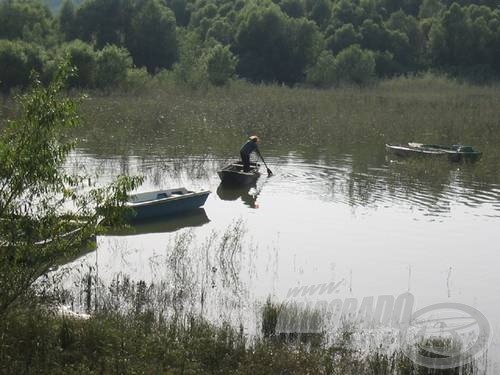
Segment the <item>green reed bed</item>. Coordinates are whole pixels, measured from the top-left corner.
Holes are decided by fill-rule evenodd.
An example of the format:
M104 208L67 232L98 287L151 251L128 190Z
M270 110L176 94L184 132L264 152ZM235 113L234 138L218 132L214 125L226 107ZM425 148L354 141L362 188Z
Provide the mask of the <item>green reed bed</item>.
M157 83L134 93L117 92L109 95L92 93L82 102L82 114L87 123L81 134L88 147L108 145L118 151L132 139L148 141L153 148L164 149L169 152L204 154L208 150L216 154L227 153L249 133L259 133L266 145L278 154L291 149L296 150L303 146L326 148L336 147L343 148L361 144L373 150L380 148L384 143L418 141L429 143L461 143L474 145L485 151L485 160L497 159L500 142L500 88L468 85L428 75L423 77L401 78L384 81L366 89L349 87L323 90L266 85L253 85L235 81L229 87L200 89L196 91L166 83Z
M500 142L500 88L496 86L475 86L429 74L421 76L396 78L382 81L366 88L344 87L322 90L274 85L253 85L238 80L223 88L211 87L195 90L178 86L170 82L153 79L139 89L132 91L116 90L110 93L89 92L80 104L85 125L78 134L82 145L96 150L107 145L111 151L128 150L127 146L141 141L155 148L163 148L168 152L204 154L207 149L217 154L224 153L248 133L258 133L277 152L298 148L302 145L328 148L363 144L374 149L387 142L419 141L429 143L462 143L474 145L485 151L486 160L497 159ZM9 99L5 99L1 107L1 118L9 117L15 112Z

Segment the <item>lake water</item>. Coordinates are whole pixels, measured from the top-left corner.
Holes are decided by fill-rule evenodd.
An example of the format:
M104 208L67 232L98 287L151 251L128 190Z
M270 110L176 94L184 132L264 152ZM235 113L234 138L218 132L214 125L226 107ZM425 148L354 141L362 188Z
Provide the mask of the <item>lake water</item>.
M276 302L290 300L293 288L332 282L339 283L335 292L327 297L311 294L301 298L313 303L320 299L358 299L388 295L397 296L410 291L415 297L415 311L433 304L460 303L475 307L488 319L493 333L489 351L491 371L498 369L500 324L500 274L497 269L500 259L500 184L475 174L481 164L471 165L396 159L386 156L383 144L367 147L359 145L342 149L323 149L310 146L284 152L282 147L262 146L266 161L274 173L270 178L263 174L255 187L234 190L220 187L216 170L230 161L229 153L208 152L202 155L167 157L172 148L162 150L138 140L122 147L128 151L121 155L83 144L72 156L67 168L83 168L104 183L120 173L145 175L145 182L138 191L143 191L184 186L195 190L208 189L212 192L203 209L186 216L152 223L98 237L96 249L69 265L84 272L96 273L106 287L121 274L135 280L168 284L170 288L184 291L180 304L182 309L202 314L212 320L230 320L241 324L250 332L258 330L258 309L269 296ZM234 246L221 244L231 240L230 231L238 233L240 242ZM68 279L75 283L82 274L77 272Z
M138 191L180 187L212 190L204 209L187 216L113 232L97 237L97 249L73 262L65 285L75 291L75 307L84 305L90 288L85 275L96 277L92 292L96 300L129 278L157 285L158 311L199 314L214 322L229 321L249 334L260 332L260 310L268 297L274 302L301 303L315 309L323 303L339 304L350 317L371 301L397 301L398 296L414 295L413 315L422 321L426 311L427 324L461 334L486 324L465 325L463 317L472 311L457 303L475 308L485 316L493 332L488 352L490 373L500 373L500 277L497 271L500 215L499 115L500 97L495 87L471 87L425 79L410 83L403 80L367 89L310 90L254 85L195 92L175 89L145 92L138 95L88 97L82 104L86 126L77 134L78 146L67 167L81 174L84 170L103 184L119 174L144 175L145 181ZM252 189L233 190L220 188L216 171L233 160L247 135L257 133L262 137L261 149L274 176L263 175ZM389 158L383 144L408 141L451 144L458 142L474 145L484 152L482 160L473 165L414 159L403 160ZM329 293L321 293L321 285L333 285ZM366 328L364 337L381 335Z

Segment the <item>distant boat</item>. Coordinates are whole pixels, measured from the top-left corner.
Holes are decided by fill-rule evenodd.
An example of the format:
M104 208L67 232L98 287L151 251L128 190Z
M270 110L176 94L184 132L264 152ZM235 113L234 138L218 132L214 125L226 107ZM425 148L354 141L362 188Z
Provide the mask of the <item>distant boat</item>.
M16 261L30 266L37 265L42 267L37 271L39 276L47 272L51 272L57 270L59 266L68 263L90 251L94 251L96 247L96 234L97 228L103 221L105 217L99 216L94 221L84 217L72 219L64 215L59 218L60 230L56 233L52 233L49 237L43 238L31 238L28 240L18 238L6 240L0 239L0 250L3 248L19 247L23 248L27 247L32 249L34 253L24 252ZM87 227L92 229L94 233L87 237L81 236L81 232ZM57 250L58 254L54 260L54 253L46 249ZM66 248L66 251L60 252L60 248ZM42 266L48 263L47 270Z
M64 215L57 218L60 220L58 224L59 233L52 233L48 238L31 238L28 240L15 240L13 241L0 239L0 247L32 245L36 247L41 247L50 245L59 241L75 242L77 236L86 226L90 225L90 219L83 217L77 218L75 219ZM104 217L98 216L95 223L93 225L94 230L104 221ZM95 242L96 237L95 234L87 238L88 242ZM35 220L33 220L33 225L36 226ZM6 220L5 218L0 220Z
M247 173L243 171L243 164L240 160L225 167L217 172L223 184L228 185L238 186L255 185L256 181L260 176L259 168L261 166L257 163L250 163L250 169Z
M396 155L404 157L421 155L424 156L433 156L444 157L453 162L459 162L464 161L473 162L481 159L482 153L470 146L460 145L448 145L426 144L412 142L405 144L386 144L386 149Z
M183 187L178 188L141 193L130 195L126 206L134 210L130 221L139 221L168 216L185 212L196 209L204 205L211 191L206 191L196 192L190 191Z

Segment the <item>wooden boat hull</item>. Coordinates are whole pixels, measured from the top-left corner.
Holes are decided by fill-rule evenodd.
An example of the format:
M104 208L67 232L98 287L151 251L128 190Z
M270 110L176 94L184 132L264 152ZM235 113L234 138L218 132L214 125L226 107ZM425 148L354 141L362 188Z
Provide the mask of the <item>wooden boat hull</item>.
M259 168L259 164L255 163L251 163L250 167L250 171L246 172L243 171L243 164L240 162L236 162L227 166L221 170L217 172L221 180L222 184L227 185L236 186L240 186L255 185L257 180L260 176Z
M182 188L175 189L163 190L137 194L130 196L129 201L126 206L132 209L132 213L130 220L134 222L148 220L175 215L197 209L204 205L211 191L192 192Z
M407 144L386 144L386 150L397 156L404 157L420 156L431 157L439 157L446 158L450 161L455 162L473 162L478 161L483 154L469 146L454 145L450 146L415 143L409 143Z

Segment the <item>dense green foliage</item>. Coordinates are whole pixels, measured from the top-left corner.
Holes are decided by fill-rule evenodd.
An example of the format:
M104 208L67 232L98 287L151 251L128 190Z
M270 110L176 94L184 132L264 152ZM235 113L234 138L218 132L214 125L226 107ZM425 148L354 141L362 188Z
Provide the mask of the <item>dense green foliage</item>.
M159 0L147 0L139 9L137 13L131 21L131 31L128 44L135 62L139 66L145 66L150 73L160 68L170 68L177 58L177 43L175 17L172 11Z
M208 50L206 57L206 63L208 80L215 86L223 86L234 73L237 61L227 46L223 46L219 44Z
M127 71L132 65L132 60L129 53L126 49L118 47L114 45L108 45L98 52L96 62L97 65L95 82L97 87L105 87L117 85L119 83L124 81L127 75Z
M335 58L331 51L323 51L316 63L307 73L307 82L314 84L317 86L325 85L340 84L344 82L351 83L364 84L370 81L375 76L375 60L373 52L361 49L359 45L355 44L348 47L339 52Z
M19 98L19 114L15 120L7 121L0 138L0 317L30 294L32 284L42 275L46 274L59 260L73 256L86 246L94 235L99 219L98 207L112 216L117 213L114 207L125 199L127 191L135 187L139 179L122 177L108 187L92 187L92 181L80 176L67 173L61 168L74 144L68 141L68 131L79 123L74 101L61 95L69 69L64 64L62 69L56 69L56 79L45 88L36 80L29 92ZM85 185L86 192L81 191Z
M43 69L43 57L41 49L33 44L20 41L16 42L8 40L0 40L0 79L2 91L6 92L12 87L19 85L26 85L29 81L30 75L32 71L41 72Z
M207 0L85 0L80 4L69 0L53 5L59 9L55 15L39 0L8 0L0 5L0 39L11 40L10 51L0 57L2 66L13 64L27 45L36 45L45 59L35 69L51 72L50 67L62 52L61 44L78 39L89 44L94 51L99 51L109 44L128 50L136 68L146 68L150 74L172 69L187 56L208 56L215 42L227 47L217 58L213 57L208 70L213 73L210 79L205 61L192 72L204 71L204 83L223 84L234 74L247 80L292 84L308 82L325 87L340 82L364 84L375 78L433 70L480 81L495 79L500 73L500 8L497 2L484 0L404 0L253 0L247 1ZM335 71L343 76L332 79L330 73L312 78L311 73L333 59L327 57L329 50L335 57L356 44L360 47L347 52L351 61L362 59L354 64L364 72L353 75L338 68L327 67L328 71ZM100 87L119 84L127 80L122 74L115 75L112 79L95 81L97 73L89 73L91 57L87 49L87 60L73 84L84 87ZM26 74L17 71L11 78L2 80L3 91L26 83ZM216 69L230 77L213 78ZM213 68L219 62L224 65L220 68ZM373 58L375 63L373 75L371 71ZM188 80L199 82L197 77ZM95 64L90 70L98 70Z

